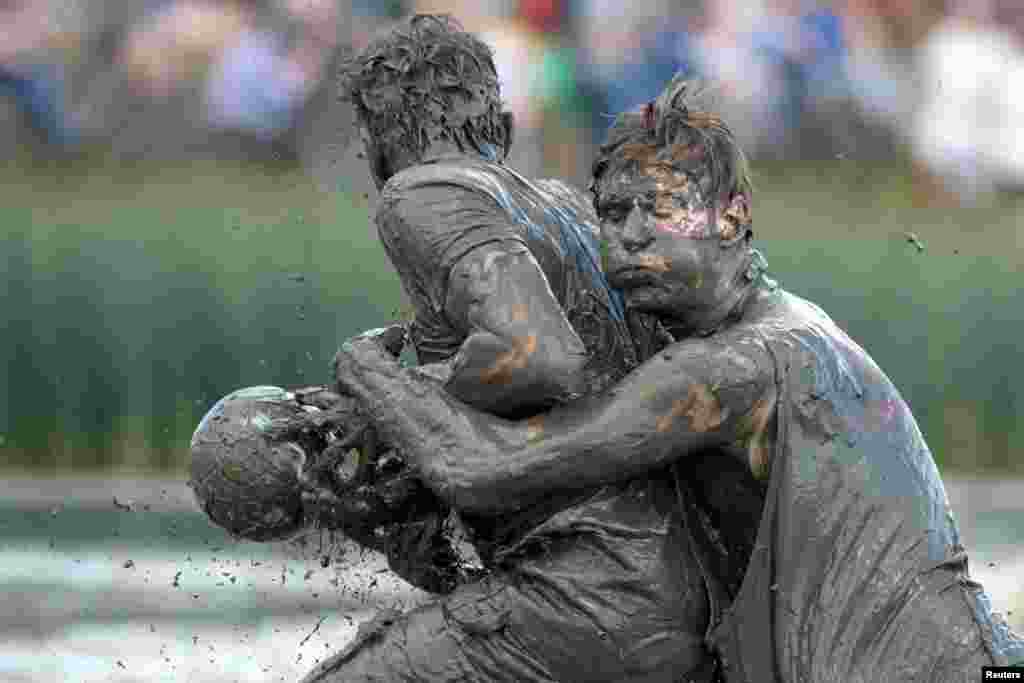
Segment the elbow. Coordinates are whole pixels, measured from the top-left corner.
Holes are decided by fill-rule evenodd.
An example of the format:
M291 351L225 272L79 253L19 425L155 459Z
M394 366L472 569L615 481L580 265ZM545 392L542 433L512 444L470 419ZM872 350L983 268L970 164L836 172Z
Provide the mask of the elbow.
M555 345L539 344L534 334L514 340L499 351L490 354L478 353L474 344L467 344L456 361L452 374L446 386L452 395L482 411L513 418L549 407L554 403L579 393L582 386L582 371L588 359L586 352L576 349L551 348Z
M566 339L554 337L538 342L534 335L530 335L519 346L523 375L548 389L548 393L553 396L560 396L576 393L581 385L583 370L590 358L585 347L576 337Z
M520 419L586 393L583 371L588 359L585 354L557 354L531 359L523 363L507 376L499 378L494 387L497 395L502 395L502 400L489 411L508 419Z

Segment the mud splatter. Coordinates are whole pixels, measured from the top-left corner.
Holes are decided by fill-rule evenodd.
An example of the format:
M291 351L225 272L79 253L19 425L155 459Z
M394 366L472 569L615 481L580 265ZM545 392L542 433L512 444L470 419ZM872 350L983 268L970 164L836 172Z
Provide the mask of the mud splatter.
M538 415L529 418L527 421L527 440L530 442L534 442L543 438L544 430L544 419L542 415Z
M718 400L706 385L694 382L691 386L685 399L676 399L668 413L658 418L656 422L656 430L660 433L667 432L679 417L687 417L690 430L697 433L707 432L719 426L725 417Z
M649 270L660 273L667 273L671 268L671 264L670 260L660 255L644 254L639 256L638 261L638 265Z
M537 337L534 333L524 336L513 338L513 349L500 356L491 366L482 372L481 379L485 384L505 383L511 380L512 371L526 367L528 359L537 349Z

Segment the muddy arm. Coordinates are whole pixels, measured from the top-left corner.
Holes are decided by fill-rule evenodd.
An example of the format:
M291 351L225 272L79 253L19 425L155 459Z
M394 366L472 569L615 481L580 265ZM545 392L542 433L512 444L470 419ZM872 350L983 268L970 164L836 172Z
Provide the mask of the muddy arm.
M338 383L366 403L378 429L397 445L436 493L458 509L484 514L496 514L526 506L555 490L588 487L631 478L700 449L748 440L759 402L775 386L762 350L752 344L737 348L703 340L681 342L660 353L631 374L611 392L558 407L548 413L521 421L506 420L482 413L454 399L440 383L427 376L404 373L372 340L357 338L344 345L334 360Z
M509 416L534 413L575 392L576 378L587 359L585 346L569 322L540 265L518 236L519 231L487 196L448 184L403 190L400 198L383 201L377 216L378 235L414 308L417 322L415 344L422 363L442 366L427 371L443 379L452 395L481 410Z
M446 316L466 334L466 339L453 361L446 389L456 398L483 411L507 416L531 408L549 407L555 399L567 397L575 391L577 378L587 359L586 349L567 319L540 267L530 252L519 241L482 245L468 254L452 268L445 308Z

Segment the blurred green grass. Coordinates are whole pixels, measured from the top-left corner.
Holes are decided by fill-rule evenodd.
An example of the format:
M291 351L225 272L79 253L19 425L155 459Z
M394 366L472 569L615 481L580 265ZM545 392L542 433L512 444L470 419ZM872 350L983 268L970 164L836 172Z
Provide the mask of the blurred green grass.
M268 383L291 386L326 381L328 363L338 343L355 332L389 322L402 304L400 288L369 221L373 198L323 191L295 169L200 163L174 167L89 161L62 164L24 163L0 167L1 309L6 319L0 356L7 373L6 392L0 392L0 463L43 471L110 469L180 471L193 426L214 400L238 386ZM914 190L905 166L837 160L816 163L758 165L755 205L755 235L781 285L820 304L869 351L907 397L939 462L948 470L1024 474L1020 454L1024 392L1020 382L1024 325L1019 304L1023 205L1012 199L973 209L915 208ZM921 253L905 235L913 232L926 247Z

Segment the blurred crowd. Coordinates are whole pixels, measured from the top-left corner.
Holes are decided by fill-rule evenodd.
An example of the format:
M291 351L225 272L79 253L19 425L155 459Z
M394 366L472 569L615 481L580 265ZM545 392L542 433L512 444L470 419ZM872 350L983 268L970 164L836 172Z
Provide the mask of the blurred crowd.
M347 48L358 49L403 16L415 12L450 12L494 48L503 94L518 123L514 163L525 171L584 180L588 162L614 114L651 100L678 69L707 80L711 105L722 111L754 158L883 158L905 149L929 192L969 202L997 190L1024 188L1024 5L1018 0L672 0L352 0L37 0L0 0L0 147L30 137L40 150L64 152L95 143L127 155L234 154L295 158L313 157L340 133L331 123L333 71Z
M197 155L239 155L270 158L296 155L301 143L294 135L304 118L315 117L309 106L328 99L330 67L348 41L344 6L332 0L81 0L8 0L0 3L0 95L6 95L7 112L0 114L0 126L32 141L42 153L69 153L79 146L105 146L126 157L187 158Z

